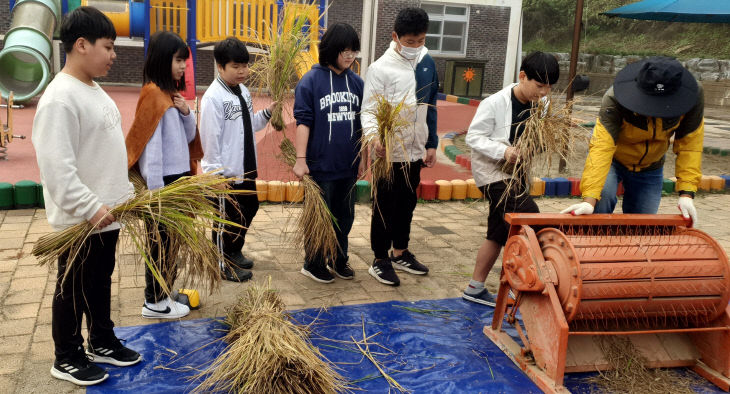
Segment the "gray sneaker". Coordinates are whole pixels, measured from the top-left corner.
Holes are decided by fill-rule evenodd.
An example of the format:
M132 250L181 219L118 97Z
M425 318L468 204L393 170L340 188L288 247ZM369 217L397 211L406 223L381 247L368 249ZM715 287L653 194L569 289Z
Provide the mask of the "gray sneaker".
M483 290L476 294L471 295L464 292L461 297L466 300L488 306L494 307L496 306L496 302L495 298L487 289L483 289Z

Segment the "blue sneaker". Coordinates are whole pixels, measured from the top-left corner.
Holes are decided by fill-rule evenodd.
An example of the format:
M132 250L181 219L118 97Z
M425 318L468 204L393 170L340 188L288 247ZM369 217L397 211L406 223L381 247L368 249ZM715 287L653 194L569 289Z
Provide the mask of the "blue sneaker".
M471 295L464 292L461 297L466 300L488 306L494 307L496 306L496 302L495 298L487 289L483 289L483 290L476 294Z

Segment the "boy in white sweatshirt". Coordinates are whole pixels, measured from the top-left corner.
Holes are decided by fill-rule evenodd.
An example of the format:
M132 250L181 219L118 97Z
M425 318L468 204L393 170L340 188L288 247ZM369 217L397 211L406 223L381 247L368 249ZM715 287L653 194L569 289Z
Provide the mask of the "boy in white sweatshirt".
M94 224L98 230L85 241L80 253L70 262L68 253L59 258L57 279L52 306L52 331L56 359L51 370L52 376L81 385L92 385L108 379L108 372L89 361L121 366L134 365L142 359L138 353L123 346L113 331L114 324L110 317L111 277L115 266L115 251L120 227L109 212L110 208L127 200L134 191L127 175L127 160L120 113L115 104L93 79L107 74L116 56L114 50L115 30L110 20L94 7L80 7L65 16L60 32L66 55L66 63L61 71L48 86L38 104L33 124L32 139L40 171L48 222L57 231L84 221ZM89 334L89 345L85 354L81 332L82 315L86 315L86 321ZM63 276L69 263L71 268L64 282Z
M521 65L518 84L512 84L482 101L479 106L466 135L466 143L471 148L472 162L472 171L475 181L489 203L489 212L486 237L478 252L472 278L462 296L466 300L490 306L495 306L495 299L483 285L487 277L507 240L510 225L504 221L504 214L510 212L538 213L539 208L529 194L525 192L526 185L518 185L519 190L507 189L507 182L510 176L502 170L504 162L517 163L521 153L515 148L524 128L523 122L529 117L531 107L549 93L552 85L559 79L559 67L556 58L552 55L536 51L526 56Z

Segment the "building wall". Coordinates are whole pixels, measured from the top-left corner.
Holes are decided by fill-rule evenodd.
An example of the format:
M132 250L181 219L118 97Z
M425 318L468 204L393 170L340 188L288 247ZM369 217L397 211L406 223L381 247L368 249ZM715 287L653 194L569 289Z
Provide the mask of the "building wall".
M330 26L336 23L346 23L352 25L361 38L362 32L362 20L363 0L329 0L327 15L327 26Z
M437 68L442 91L447 61L452 59L473 61L485 63L482 89L484 93L496 92L502 88L502 84L506 51L510 11L509 7L471 5L470 10L466 56L457 58L441 55L433 55ZM394 22L399 11L403 8L420 6L421 0L386 0L378 2L378 17L376 33L375 58L380 57L390 45ZM354 20L354 15L347 14L347 18ZM335 17L331 13L330 24ZM350 0L336 0L345 2ZM362 5L359 10L361 16ZM338 3L334 2L331 8ZM356 20L361 22L361 17Z
M9 28L10 24L10 17L9 0L0 0L0 34L5 34Z

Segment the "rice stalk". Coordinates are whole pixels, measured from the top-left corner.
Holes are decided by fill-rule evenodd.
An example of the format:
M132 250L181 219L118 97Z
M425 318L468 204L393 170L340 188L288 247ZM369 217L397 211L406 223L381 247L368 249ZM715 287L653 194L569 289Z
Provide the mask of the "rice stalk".
M423 314L423 315L448 319L451 315L455 314L455 311L446 309L431 309L411 307L398 305L394 307L406 310L413 313Z
M413 122L409 120L409 116L416 109L405 103L405 97L399 100L390 99L383 94L373 94L374 105L364 111L375 120L375 132L363 134L361 138L361 152L370 149L377 140L384 149L384 154L381 158L374 154L370 167L372 179L371 196L374 202L376 200L378 185L392 182L393 176L393 167L391 163L396 152L400 151L407 156L407 151L403 138L402 132L405 128L413 126ZM408 164L402 168L403 172L408 172Z
M259 45L265 53L259 54L251 66L251 85L255 87L261 92L266 90L272 100L276 103L269 123L278 131L284 130L283 107L285 102L293 97L293 91L299 79L298 72L306 66L306 60L301 54L309 49L311 42L308 32L303 31L306 27L308 20L305 15L296 15L295 1L283 1L283 12L279 16L277 30L270 26L267 30L264 37L259 37Z
M245 393L312 393L333 393L347 391L348 387L343 379L330 365L318 349L311 344L307 327L296 325L286 313L284 304L276 291L270 289L270 283L265 286L254 283L241 295L235 305L228 309L224 323L231 328L223 339L227 343L227 347L211 364L195 377L204 380L192 391L197 392L211 392L215 391Z
M681 394L695 393L690 386L695 380L680 375L671 369L650 368L646 367L647 361L628 337L622 336L594 336L594 341L601 350L603 355L612 369L608 371L600 371L599 375L589 378L588 381L596 385L598 389L593 389L593 392L640 394L660 393Z
M501 160L502 171L508 175L506 191L499 203L504 200L507 193L519 196L529 193L533 171L538 168L550 168L551 162L556 159L568 161L575 153L578 146L583 146L582 142L588 142L589 133L572 119L572 101L559 108L554 104L555 100L548 95L548 99L539 101L530 110L530 115L522 124L524 128L521 135L514 145L520 156L515 164Z
M305 250L305 255L315 259L321 259L325 261L335 261L339 247L335 230L336 221L323 198L321 189L310 175L306 175L300 180L304 191L303 208L295 223L296 230L292 240L297 250ZM296 162L296 149L290 139L284 137L280 145L283 161L292 168Z
M377 334L370 336L371 337L366 336L364 318L363 316L362 321L362 333L363 339L360 341L355 340L354 337L350 337L358 350L375 366L383 377L388 382L389 386L402 393L410 393L411 391L402 386L389 374L385 370L381 363L377 361L370 349L371 342L369 342L369 339Z
M139 175L129 175L135 189L135 195L123 203L112 208L109 212L121 226L121 235L126 236L138 252L138 261L142 261L150 270L162 289L169 295L171 291L169 286L175 277L175 270L164 270L160 262L169 261L181 269L180 281L191 286L205 283L212 292L221 282L219 263L224 258L206 235L206 230L211 230L218 224L241 226L221 218L213 201L239 191L230 190L227 186L230 180L213 174L203 174L182 178L160 189L148 190ZM48 234L40 238L31 252L38 258L40 265L51 264L66 254L68 262L61 281L66 280L73 267L72 261L83 252L83 243L95 232L95 226L85 221L60 231ZM158 255L151 256L151 244L162 239L158 225L163 226L169 239L169 249L158 248Z

